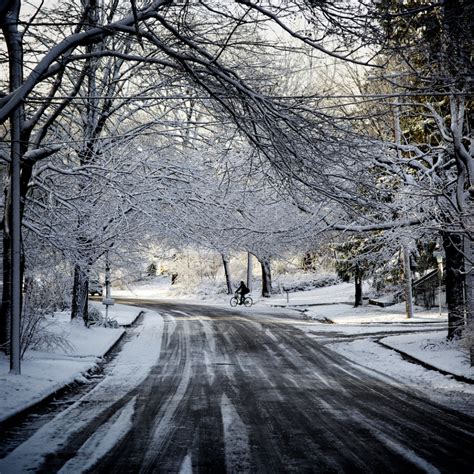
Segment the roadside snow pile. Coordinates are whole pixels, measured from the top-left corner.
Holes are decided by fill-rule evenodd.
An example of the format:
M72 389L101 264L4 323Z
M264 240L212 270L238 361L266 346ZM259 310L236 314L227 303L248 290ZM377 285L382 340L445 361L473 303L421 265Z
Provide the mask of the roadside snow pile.
M404 360L400 354L377 343L368 339L359 339L354 341L330 344L329 347L356 364L358 368L366 367L369 374L382 379L392 384L400 387L413 393L422 392L432 400L474 416L474 385L454 380L451 376L442 374L433 370L428 370L422 366ZM420 334L415 334L418 338L420 339ZM410 336L400 336L404 338Z
M118 340L124 332L123 328L115 329L99 327L86 328L81 321L70 321L70 313L64 312L47 317L48 331L58 335L66 342L60 346L53 349L38 351L28 351L22 363L22 375L18 376L9 374L9 360L4 355L0 356L0 422L40 401L64 387L77 381L85 381L84 374L95 367L100 360ZM129 324L134 321L142 309L117 305L109 315L119 320L121 324Z
M88 471L112 446L116 445L128 431L134 413L136 398L133 393L134 388L144 381L159 358L164 325L163 318L157 313L147 310L142 323L131 330L131 337L107 368L107 375L95 387L58 414L0 461L0 472L7 473L32 471L38 473L47 455L52 456L81 431L94 422L94 432L90 438L79 440L77 456L72 458L60 471L74 473ZM110 417L110 408L114 404L114 414Z
M302 319L310 321L315 321L326 324L334 324L334 321L333 321L322 314L313 312L313 311L304 310L302 313L303 313Z
M446 341L446 330L433 333L427 334L411 334L387 337L381 340L380 342L395 349L399 350L419 360L444 371L470 379L474 381L474 367L470 366L469 354L467 350L463 349L460 340Z

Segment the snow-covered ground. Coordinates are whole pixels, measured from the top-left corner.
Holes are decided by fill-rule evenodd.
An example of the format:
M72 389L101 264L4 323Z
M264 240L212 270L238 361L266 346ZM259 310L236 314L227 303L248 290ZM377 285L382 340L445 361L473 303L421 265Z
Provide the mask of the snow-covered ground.
M447 311L445 307L440 315L438 307L428 310L416 306L414 318L406 319L405 303L384 307L371 305L354 308L352 303L354 299L354 285L350 283L341 283L336 285L304 291L277 294L269 298L263 298L254 292L251 295L256 305L250 310L265 314L271 307L271 313L280 310L281 314L291 314L291 319L295 318L298 325L314 331L314 325L301 321L316 321L336 323L338 332L348 334L373 333L382 331L400 332L418 327L420 331L447 328ZM397 339L393 337L384 341L388 344L396 340L410 342L397 348L434 365L438 363L440 368L448 357L451 362L444 366L444 370L454 369L455 365L465 365L467 360L466 352L458 342L447 344L442 343L444 331L440 331L433 342L423 342L428 338L422 332L410 335L410 339ZM182 295L183 291L170 286L168 278L159 277L155 279L146 279L122 290L114 290L114 295L118 297L161 299L176 298L177 294L191 303L219 304L228 305L229 295L200 291L200 295ZM323 332L336 330L334 325L317 325L317 331ZM471 370L464 367L457 374L469 375ZM423 349L415 351L414 347L418 340L418 345L424 345ZM236 310L249 311L249 308L236 308ZM458 354L452 357L447 354ZM363 290L368 290L368 284Z
M120 326L128 326L132 324L136 319L138 314L141 310L136 307L122 304L118 304L109 307L108 314L108 318L116 320ZM100 309L105 316L105 309L101 303L92 303L92 305Z
M354 285L350 283L341 283L336 285L305 291L277 294L269 298L263 298L254 292L251 296L258 307L264 306L290 308L297 309L304 312L306 319L329 319L334 322L347 324L401 322L447 322L446 310L440 315L438 309L427 310L416 308L415 317L408 321L405 314L405 307L403 303L384 308L371 305L357 308L353 308L354 292ZM168 278L159 277L155 279L148 279L135 283L127 288L113 291L114 297L158 299L174 299L178 297L190 302L212 304L221 304L228 305L229 295L202 291L198 295L186 294L181 290L170 285Z
M441 331L423 335L417 334L408 334L384 338L379 341L388 346L396 349L428 364L445 371L474 381L474 367L470 367L469 355L466 349L462 347L458 341L446 341L446 331Z
M170 285L170 279L167 277L158 277L154 278L148 278L128 285L124 288L120 289L112 288L112 296L114 297L134 298L139 299L143 298L152 299L157 298L155 299L177 298L177 293L176 288Z
M400 354L380 345L378 340L442 370L474 380L474 368L470 368L467 352L458 342L445 343L447 314L416 308L414 319L406 320L404 304L383 308L375 306L352 307L354 288L352 284L343 283L337 285L289 294L289 302L285 293L265 299L253 294L255 305L251 308L237 307L236 311L249 312L261 318L278 318L279 323L295 325L312 337L327 343L334 349L354 362L375 371L381 376L388 376L423 391L436 400L473 412L472 401L468 404L468 398L474 396L474 385L470 385L404 360ZM124 329L85 328L81 323L70 323L68 313L59 313L54 316L54 331L61 334L70 344L71 348L47 352L30 351L23 362L21 377L8 374L8 361L4 356L0 356L0 421L44 398L67 384L83 379L83 374L95 366L100 359L121 336ZM177 290L171 287L167 279L160 278L140 282L123 291L113 290L112 297L120 297L156 299L177 298ZM120 325L130 325L141 310L134 306L116 305L109 310L109 318L117 320ZM202 295L185 295L186 302L221 305L228 308L229 295L204 291ZM125 350L130 351L134 348L128 343ZM137 338L135 350L141 345ZM456 404L451 403L454 396Z
M461 340L446 342L447 313L446 309L440 314L438 308L429 310L415 306L415 316L407 320L404 303L383 308L371 305L356 308L339 302L353 300L354 294L353 284L343 284L316 289L302 293L289 294L289 305L285 296L275 297L264 303L298 308L305 322L297 323L298 327L313 337L328 341L330 347L357 364L366 367L381 377L427 395L433 400L474 415L474 385L458 381L452 377L405 360L402 355L381 345L377 341L405 353L434 368L469 379L474 381L474 367L470 366L469 355ZM321 324L314 326L311 321L329 321L336 324ZM381 338L380 333L392 333L397 334ZM340 338L334 338L335 332Z
M44 461L44 456L56 452L80 430L86 426L95 418L102 415L104 421L94 434L78 450L76 456L63 466L60 472L79 473L89 470L101 456L117 443L128 430L134 410L136 396L129 400L109 418L103 416L109 408L128 393L131 387L138 386L149 374L151 369L159 360L163 330L163 319L158 313L146 310L143 323L132 329L133 335L107 369L106 377L81 399L81 403L74 403L56 416L51 422L43 426L27 440L5 458L0 460L0 473L36 471ZM133 308L137 316L139 308ZM75 422L71 423L72 418Z
M85 381L84 374L95 367L100 360L120 338L124 332L124 328L112 329L100 327L86 328L82 321L70 322L70 313L55 313L54 317L49 317L48 331L61 336L65 344L50 351L28 351L22 363L22 376L16 376L9 373L9 359L4 355L0 355L0 422L5 419L38 402L60 389L76 381ZM118 305L109 311L109 317L118 321L120 325L130 325L137 317L141 309L132 306ZM96 305L102 310L102 306Z
M472 416L474 415L474 385L455 380L449 375L444 375L434 370L429 370L420 365L404 360L400 354L384 347L369 338L330 344L329 347L347 358L355 364L367 368L370 374L402 387L416 395L421 393L434 401L464 412ZM393 337L391 339L410 337L421 339L426 339L426 335L420 334L413 334ZM474 377L474 369L470 367L470 377ZM433 361L429 362L434 365Z

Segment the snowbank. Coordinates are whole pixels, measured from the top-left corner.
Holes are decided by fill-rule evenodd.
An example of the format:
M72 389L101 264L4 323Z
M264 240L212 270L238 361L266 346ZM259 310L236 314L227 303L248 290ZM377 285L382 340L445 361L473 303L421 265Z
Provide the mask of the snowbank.
M447 341L445 330L428 334L411 334L392 336L382 339L380 342L395 349L399 350L415 358L439 369L474 381L474 367L471 368L468 351L462 348L459 340Z
M456 381L451 376L442 374L433 370L428 370L422 366L404 360L402 356L396 352L368 339L360 339L349 342L333 343L329 347L347 358L358 366L362 366L370 369L368 373L410 391L415 395L420 392L437 402L464 412L472 416L474 412L474 385ZM421 337L417 334L413 336ZM404 338L409 336L400 336Z
M141 310L137 307L120 304L116 304L109 307L108 314L108 318L116 320L120 326L129 326L134 322L138 315ZM93 302L91 304L99 309L105 315L105 306L100 303Z
M67 343L67 347L57 348L53 351L28 351L22 363L22 375L18 376L9 373L9 360L4 355L0 355L0 422L25 409L39 402L64 387L76 381L84 381L84 373L94 368L99 361L121 337L124 332L124 328L114 329L96 327L87 329L81 321L71 322L69 313L56 313L53 317L49 316L48 330L60 335ZM129 324L136 319L141 309L129 306L117 305L109 316L118 320L120 324Z
M384 308L376 306L364 306L355 308L351 305L343 304L326 305L314 307L308 306L305 312L307 318L318 320L324 318L328 319L337 324L354 324L377 323L447 323L447 313L443 312L440 316L438 310L427 310L423 308L415 307L415 313L413 318L406 319L405 306L403 303Z
M135 397L130 398L126 396L149 375L151 368L159 361L164 326L163 319L158 313L146 310L143 322L130 330L131 336L107 368L107 374L101 381L74 403L59 413L48 423L44 425L28 439L17 447L4 458L0 460L0 473L15 472L38 471L47 455L57 453L66 442L95 419L103 419L102 424L96 427L95 433L78 448L77 455L64 466L61 472L82 472L89 469L113 446L128 432L135 408ZM111 416L103 416L121 398L125 403Z

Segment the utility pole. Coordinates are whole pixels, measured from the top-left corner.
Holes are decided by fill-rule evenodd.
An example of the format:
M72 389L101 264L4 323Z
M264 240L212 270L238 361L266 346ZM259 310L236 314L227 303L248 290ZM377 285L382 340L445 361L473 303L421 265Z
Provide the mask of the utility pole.
M3 251L9 251L10 261L9 283L10 287L10 307L7 313L10 317L10 373L17 375L21 375L21 337L20 330L22 290L21 285L21 207L20 174L22 151L21 135L24 116L24 107L22 101L12 112L10 116L11 138L11 151L9 197L6 202L8 221L4 224L8 226L9 236L9 248ZM8 47L10 92L15 92L23 83L23 62L22 39L18 26L20 7L20 0L11 2L11 7L2 24L2 30Z
M442 247L442 242L437 245L437 250L434 251L433 254L437 262L438 268L438 299L439 315L441 318L442 312L442 289L443 267L443 261L444 253L440 250Z

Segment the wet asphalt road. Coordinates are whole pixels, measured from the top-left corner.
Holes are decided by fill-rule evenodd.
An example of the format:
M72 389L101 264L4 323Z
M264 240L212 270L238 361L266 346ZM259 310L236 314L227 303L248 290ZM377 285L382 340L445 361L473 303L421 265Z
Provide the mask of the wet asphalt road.
M183 472L250 472L275 473L286 472L307 473L344 472L348 473L427 472L472 473L474 469L474 428L473 419L435 404L419 396L381 381L292 326L256 313L257 309L242 312L195 305L133 301L137 305L160 311L165 320L160 360L147 378L114 404L96 424L134 400L133 424L123 438L89 471L94 473ZM95 424L89 424L55 454L46 458L40 472L58 472L90 435Z

